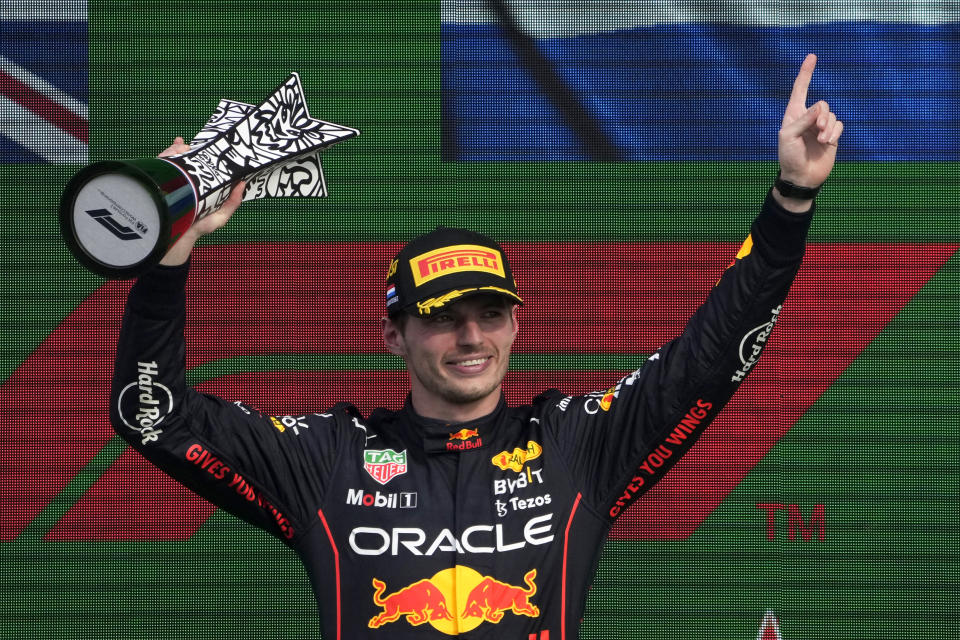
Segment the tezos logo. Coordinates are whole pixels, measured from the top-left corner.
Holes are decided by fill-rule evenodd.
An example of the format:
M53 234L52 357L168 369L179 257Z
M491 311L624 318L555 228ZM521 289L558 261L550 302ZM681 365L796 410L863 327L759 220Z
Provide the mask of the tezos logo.
M162 430L156 428L173 409L173 399L171 391L164 385L154 380L158 373L157 362L138 362L138 379L122 389L118 399L118 412L123 423L143 436L142 444L158 440Z

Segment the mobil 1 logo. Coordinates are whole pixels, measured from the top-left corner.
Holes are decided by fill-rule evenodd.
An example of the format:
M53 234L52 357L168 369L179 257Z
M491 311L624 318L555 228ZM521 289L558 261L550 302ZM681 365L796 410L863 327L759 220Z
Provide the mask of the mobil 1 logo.
M392 509L399 508L412 509L417 507L417 492L407 492L387 493L378 491L372 492L350 488L347 493L346 503L350 505L366 507L391 508Z

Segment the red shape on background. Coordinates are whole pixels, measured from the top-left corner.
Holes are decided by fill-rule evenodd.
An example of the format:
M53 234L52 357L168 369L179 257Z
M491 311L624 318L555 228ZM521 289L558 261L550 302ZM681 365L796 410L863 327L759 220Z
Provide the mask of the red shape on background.
M763 620L762 620L760 629L758 633L758 640L782 640L782 638L779 627L779 623L775 615L771 612L767 612Z
M666 477L622 516L610 535L619 539L682 539L689 535L959 247L942 244L811 245L766 354L733 400L691 450ZM214 247L196 251L188 301L188 366L243 355L333 353L383 353L378 329L383 307L385 267L400 245L383 243L289 243ZM678 333L739 247L736 243L517 243L504 245L525 301L515 353L634 353L638 361ZM114 435L107 422L109 380L126 283L107 282L76 308L0 388L0 442L6 459L0 475L1 540L13 540ZM47 535L48 540L188 539L214 508L168 479L130 450L118 459ZM367 412L375 405L398 406L405 392L405 374L380 372L282 373L232 375L200 386L230 399L243 399L273 414L314 411L346 398ZM625 372L512 372L507 379L508 400L520 404L549 386L573 393L604 389Z

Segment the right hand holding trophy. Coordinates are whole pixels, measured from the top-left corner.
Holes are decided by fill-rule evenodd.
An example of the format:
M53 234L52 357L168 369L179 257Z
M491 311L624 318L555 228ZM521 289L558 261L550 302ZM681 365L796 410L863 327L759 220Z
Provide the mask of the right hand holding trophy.
M298 75L294 73L259 106L222 99L212 117L191 142L189 152L161 157L97 162L84 167L68 182L61 200L59 215L62 233L72 253L88 270L108 278L132 278L160 261L166 252L193 224L214 212L226 201L234 185L245 180L243 201L265 197L326 196L326 189L319 154L326 147L359 134L357 130L310 117Z

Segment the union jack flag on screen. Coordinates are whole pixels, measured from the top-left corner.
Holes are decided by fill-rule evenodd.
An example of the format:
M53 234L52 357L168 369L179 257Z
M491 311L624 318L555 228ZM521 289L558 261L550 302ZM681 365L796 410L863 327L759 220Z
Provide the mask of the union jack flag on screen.
M0 0L0 134L0 163L88 163L89 141L87 31L87 1L51 0Z

